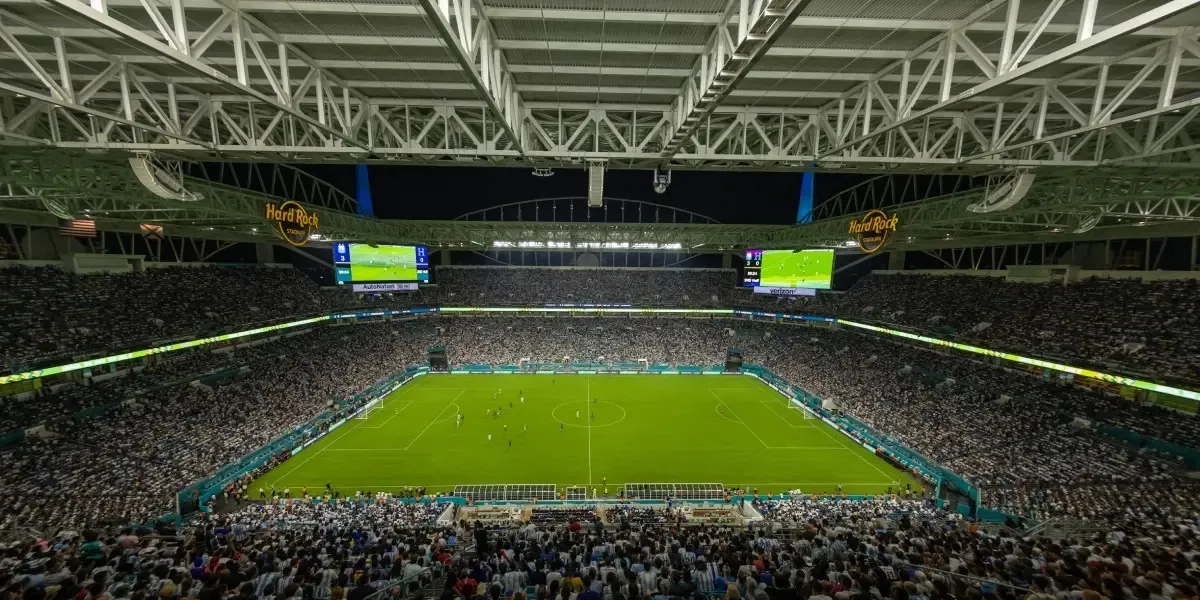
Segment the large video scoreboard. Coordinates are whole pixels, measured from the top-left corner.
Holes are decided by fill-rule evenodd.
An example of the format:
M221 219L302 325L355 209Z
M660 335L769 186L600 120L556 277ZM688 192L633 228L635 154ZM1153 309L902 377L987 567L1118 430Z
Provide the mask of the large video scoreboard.
M745 265L743 271L742 286L758 288L831 289L834 260L834 249L786 250L771 250L749 249L744 251Z
M338 285L351 284L355 291L392 291L416 289L416 284L429 282L429 248L421 246L374 245L344 242L335 242L332 247L336 281Z

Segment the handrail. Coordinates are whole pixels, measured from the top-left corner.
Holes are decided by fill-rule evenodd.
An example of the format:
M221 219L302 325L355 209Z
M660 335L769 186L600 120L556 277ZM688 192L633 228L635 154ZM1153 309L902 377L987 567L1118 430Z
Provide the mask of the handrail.
M406 578L402 578L398 580L390 580L386 583L380 586L378 590L364 598L363 600L377 600L397 586L402 586L413 581L419 580L422 575L427 574L432 574L433 570L429 567L424 567L418 572L411 575Z

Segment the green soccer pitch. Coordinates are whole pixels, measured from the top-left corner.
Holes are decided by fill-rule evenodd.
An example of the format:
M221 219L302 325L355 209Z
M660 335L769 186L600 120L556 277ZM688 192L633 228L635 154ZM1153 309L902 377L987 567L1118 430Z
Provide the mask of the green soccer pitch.
M834 255L833 251L810 251L794 252L786 250L764 251L760 275L760 287L794 287L820 289L830 289Z
M432 492L448 492L455 485L488 484L528 484L583 485L600 488L605 477L611 495L624 483L721 483L731 487L758 487L761 493L799 489L806 493L833 493L840 483L847 494L877 494L898 483L918 483L818 419L808 419L772 388L749 376L583 375L516 374L512 375L434 374L417 378L380 401L365 420L353 419L255 481L250 488L256 498L258 488L299 491L304 486L317 495L328 482L345 494L425 486ZM457 414L465 415L461 425L456 425Z

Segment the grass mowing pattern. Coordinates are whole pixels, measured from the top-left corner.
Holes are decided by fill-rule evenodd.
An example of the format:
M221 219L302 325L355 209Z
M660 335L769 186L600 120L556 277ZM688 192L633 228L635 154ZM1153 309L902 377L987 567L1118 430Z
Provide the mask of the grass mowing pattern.
M821 289L830 289L833 267L834 252L825 250L806 250L799 252L787 250L766 250L763 254L759 285L765 287L795 287Z
M435 374L417 378L380 401L366 420L351 420L256 481L250 488L256 498L258 488L318 492L329 482L345 495L360 491L390 491L421 485L440 493L465 484L533 484L582 485L599 488L606 476L610 495L623 483L722 483L730 487L753 486L765 493L799 489L806 493L834 492L839 482L847 494L879 494L897 482L915 481L818 419L806 419L782 395L749 376L549 375ZM454 421L460 411L465 416L461 427ZM500 417L486 415L500 407ZM589 413L596 415L589 428Z

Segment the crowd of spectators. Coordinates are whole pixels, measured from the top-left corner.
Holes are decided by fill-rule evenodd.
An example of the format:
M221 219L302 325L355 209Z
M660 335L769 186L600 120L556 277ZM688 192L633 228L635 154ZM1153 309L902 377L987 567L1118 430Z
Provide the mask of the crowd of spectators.
M427 288L422 293L424 301L441 305L506 305L535 306L549 304L589 303L598 304L627 304L635 306L683 306L694 307L727 306L736 291L735 270L657 270L598 268L591 269L507 268L438 268L436 275L436 287Z
M1029 354L1163 376L1200 380L1200 312L1194 304L1200 288L1196 279L1145 282L1127 279L1088 279L1072 284L1007 283L1001 278L958 275L873 275L862 278L845 293L823 294L811 299L756 295L738 285L736 270L485 268L440 267L436 270L435 284L412 294L353 295L346 289L323 290L301 272L284 268L183 267L150 269L140 273L74 275L49 267L0 269L0 305L6 314L0 325L0 363L11 371L38 361L134 347L169 338L188 337L266 321L359 306L466 305L627 304L635 306L741 307L818 313L924 329L932 333Z
M11 371L34 361L68 357L99 351L113 352L148 343L181 337L193 337L234 327L287 317L323 312L350 305L355 300L348 292L322 291L312 278L288 268L188 267L152 268L135 273L75 275L53 267L17 267L0 270L0 364Z
M441 507L347 501L314 507L300 503L243 509L233 514L207 516L179 531L69 531L14 543L0 558L1 600L81 599L86 600L217 600L228 597L240 600L362 600L382 590L389 598L600 600L630 600L723 598L727 600L1055 600L1191 600L1200 588L1200 555L1195 551L1200 525L1192 515L1127 517L1098 535L1074 538L1030 538L1004 528L984 530L954 514L920 502L884 499L862 502L802 497L756 505L769 520L754 527L679 527L672 524L605 525L597 521L550 521L513 528L486 528L463 521L438 528L427 516Z
M1091 424L1113 426L1194 448L1200 447L1200 419L955 355L903 346L856 333L726 319L612 318L445 317L316 329L306 334L242 348L172 354L116 376L48 386L34 399L0 402L0 430L47 424L50 434L0 451L0 521L78 527L100 521L139 521L171 511L176 491L404 367L421 361L425 347L445 345L454 364L583 361L718 365L730 347L839 407L841 411L985 489L985 501L1017 511L1114 518L1144 499L1182 511L1195 509L1200 493L1184 481L1180 459L1103 436ZM1031 343L1047 353L1084 352L1100 361L1118 358L1101 350L1116 343L1121 361L1171 353L1160 365L1177 375L1200 357L1195 281L1153 283L1095 280L1064 286L1013 284L981 277L869 276L844 295L814 299L808 308L913 326L944 327L993 345ZM80 277L45 268L0 270L1 360L9 364L60 352L78 352L353 305L359 301L347 293L324 292L292 269L203 268L153 269L144 273ZM732 271L707 272L602 270L441 269L437 288L427 288L419 299L444 304L478 304L481 297L516 304L577 302L676 305L737 304ZM231 376L202 386L188 383L215 371ZM84 418L80 410L104 408Z
M25 523L75 527L103 521L144 522L173 511L175 492L273 439L298 427L334 404L419 361L424 354L392 325L380 323L346 327L328 327L251 350L271 356L231 378L205 386L182 384L114 406L108 412L86 419L65 419L49 425L49 434L30 436L26 442L0 450L0 526Z
M141 521L171 511L174 492L302 423L383 378L422 361L425 347L445 345L451 364L533 361L630 362L719 365L729 347L742 348L747 362L762 364L892 439L993 493L987 498L1017 509L1082 515L1118 513L1131 495L1153 489L1175 496L1194 489L1181 477L1185 467L1177 458L1107 438L1087 423L1111 424L1194 447L1200 446L1195 417L1133 404L1126 400L951 355L888 343L860 333L729 319L484 317L444 317L316 328L308 333L221 353L221 365L237 365L234 376L205 385L186 384L187 377L92 417L59 419L50 425L51 435L0 450L0 497L7 522L46 522L75 528L104 519ZM1109 484L1112 493L1089 493L1073 502L1055 500L1072 489L1093 490ZM77 388L85 393L124 381L120 378ZM211 366L207 359L181 358L183 365Z
M1003 278L961 275L873 275L862 278L844 294L828 295L800 303L802 309L844 317L904 325L1027 355L1061 358L1071 364L1085 363L1200 381L1200 279L1145 281L1126 279L1089 278L1075 283L1007 283Z
M450 505L445 502L426 501L408 502L381 495L370 498L319 499L315 501L303 498L260 503L256 502L243 503L236 509L223 514L222 519L228 525L246 531L275 528L369 529L381 526L405 529L434 527L438 518Z

